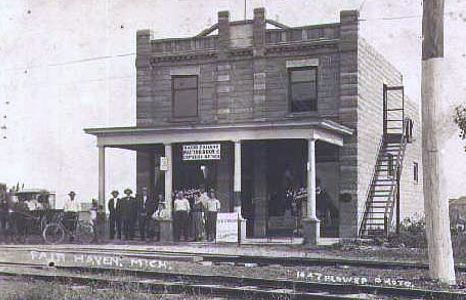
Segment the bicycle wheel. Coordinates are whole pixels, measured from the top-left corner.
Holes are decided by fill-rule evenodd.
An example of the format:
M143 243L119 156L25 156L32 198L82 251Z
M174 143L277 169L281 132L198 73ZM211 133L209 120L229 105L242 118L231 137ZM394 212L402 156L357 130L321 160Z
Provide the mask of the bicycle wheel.
M94 229L91 223L80 222L77 224L76 233L76 237L78 241L86 243L91 243L94 239Z
M59 224L55 223L51 223L46 225L43 231L43 238L46 243L53 244L61 243L64 239L65 235L65 231L63 227Z
M46 217L42 217L41 219L40 217L40 230L43 232L48 223L48 221Z

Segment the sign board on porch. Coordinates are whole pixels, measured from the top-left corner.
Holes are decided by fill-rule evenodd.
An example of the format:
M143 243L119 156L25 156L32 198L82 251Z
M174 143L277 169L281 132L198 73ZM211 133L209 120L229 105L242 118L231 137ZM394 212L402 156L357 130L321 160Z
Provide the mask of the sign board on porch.
M182 156L183 160L187 161L200 160L221 160L221 146L218 142L217 144L193 144L183 145L182 150Z
M163 171L167 171L168 169L168 162L167 157L162 157L164 156L160 157L160 170Z
M218 213L217 218L217 223L216 242L238 242L238 213Z

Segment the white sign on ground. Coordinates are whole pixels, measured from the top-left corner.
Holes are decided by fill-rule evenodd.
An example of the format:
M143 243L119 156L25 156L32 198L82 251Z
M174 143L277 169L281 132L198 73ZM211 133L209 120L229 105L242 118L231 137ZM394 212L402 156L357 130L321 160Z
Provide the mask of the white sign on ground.
M183 160L187 161L198 160L221 160L221 146L218 142L217 144L193 144L183 145L182 150L182 156Z
M238 242L238 213L219 213L217 217L217 225L216 242Z

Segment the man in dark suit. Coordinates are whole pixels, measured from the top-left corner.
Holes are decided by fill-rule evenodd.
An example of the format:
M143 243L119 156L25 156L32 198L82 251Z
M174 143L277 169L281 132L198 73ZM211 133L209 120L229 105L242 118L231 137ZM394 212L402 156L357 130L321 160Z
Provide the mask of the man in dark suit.
M154 199L149 194L146 187L143 187L141 196L137 199L138 201L138 224L140 236L143 241L147 237L152 239L154 236L154 230L153 225L150 221L151 215L155 212L156 208L156 204Z
M134 228L136 217L136 202L132 196L132 190L128 188L124 190L125 197L121 199L121 211L123 223L123 231L125 240L132 240L134 237Z
M109 219L109 236L112 241L115 237L115 233L117 229L118 231L118 236L120 240L121 238L121 221L118 215L116 215L120 212L118 210L118 213L116 208L120 199L118 198L119 192L115 190L111 192L112 198L108 201Z

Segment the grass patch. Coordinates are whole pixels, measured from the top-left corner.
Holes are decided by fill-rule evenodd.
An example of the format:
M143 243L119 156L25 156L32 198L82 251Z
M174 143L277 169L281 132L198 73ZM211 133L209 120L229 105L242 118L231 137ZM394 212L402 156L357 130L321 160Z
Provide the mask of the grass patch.
M155 294L151 293L147 290L140 289L134 285L126 285L118 284L110 285L104 288L99 288L95 287L91 284L86 286L80 285L66 285L56 282L45 282L30 280L13 280L9 279L2 282L1 286L2 292L0 296L0 300L55 300L59 299L70 300L123 300L132 299L136 300L163 299L171 300L178 299L186 299L190 300L205 299L207 298L194 295Z

